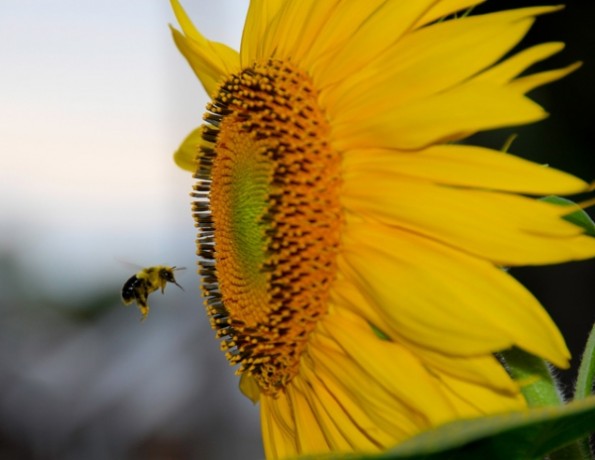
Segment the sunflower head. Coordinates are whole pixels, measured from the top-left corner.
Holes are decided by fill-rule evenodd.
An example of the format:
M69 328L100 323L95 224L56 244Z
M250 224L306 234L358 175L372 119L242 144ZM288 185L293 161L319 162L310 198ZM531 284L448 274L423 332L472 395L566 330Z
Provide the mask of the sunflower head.
M184 142L175 157L177 164L195 173L193 213L198 229L198 253L206 308L230 362L239 365L243 390L251 399L260 401L265 449L269 458L282 458L304 453L377 451L444 421L525 407L519 388L493 354L515 346L565 367L569 356L560 333L534 297L500 268L504 266L553 263L595 256L595 242L562 217L568 210L529 197L533 195L578 193L588 186L580 179L498 151L456 143L478 131L533 122L546 116L542 108L525 96L529 90L570 73L575 67L520 76L533 64L561 50L559 42L538 45L505 58L527 32L537 15L553 11L556 7L536 7L457 18L455 13L482 2L478 0L383 1L251 0L239 53L220 43L209 41L194 27L176 0L171 1L183 33L173 30L175 41L211 97L201 124Z

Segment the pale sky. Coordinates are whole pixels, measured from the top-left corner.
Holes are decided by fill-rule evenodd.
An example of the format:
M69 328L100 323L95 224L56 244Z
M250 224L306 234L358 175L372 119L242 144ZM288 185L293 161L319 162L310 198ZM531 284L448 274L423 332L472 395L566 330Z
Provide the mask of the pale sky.
M189 265L193 274L195 232L189 208L190 175L176 168L170 157L184 136L199 123L207 96L174 45L167 24L176 22L167 0L0 0L0 252L16 254L23 267L32 270L41 287L87 290L101 274L108 273L111 279L126 278L131 270L117 260L143 265ZM210 38L238 47L248 0L186 0L182 2L200 30Z

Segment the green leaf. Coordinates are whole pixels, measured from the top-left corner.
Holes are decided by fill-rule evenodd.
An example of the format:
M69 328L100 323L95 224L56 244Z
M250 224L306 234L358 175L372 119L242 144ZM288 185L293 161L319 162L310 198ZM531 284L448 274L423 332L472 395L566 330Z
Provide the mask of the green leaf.
M595 375L595 325L594 325L589 335L581 361L577 377L574 394L574 400L581 400L588 397L592 394ZM588 439L586 439L581 441L581 448L583 452L589 452L590 449Z
M590 333L582 358L578 373L574 396L575 400L583 399L592 394L595 375L595 324Z
M595 224L588 214L583 209L579 208L577 204L570 200L556 196L550 196L542 198L542 201L563 206L574 206L576 210L563 217L566 220L584 229L586 234L591 236L595 236Z
M586 436L595 430L595 396L562 406L539 408L468 420L459 420L422 433L402 443L392 450L376 455L361 456L349 455L339 455L316 457L308 457L322 459L381 460L542 460L545 455Z
M384 341L390 341L390 337L383 331L375 325L371 323L370 322L370 326L377 337Z

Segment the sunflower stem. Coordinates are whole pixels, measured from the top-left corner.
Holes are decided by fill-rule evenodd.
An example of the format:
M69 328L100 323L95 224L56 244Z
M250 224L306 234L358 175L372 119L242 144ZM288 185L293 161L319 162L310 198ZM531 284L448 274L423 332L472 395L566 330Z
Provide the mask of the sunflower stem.
M564 399L550 367L545 361L517 348L513 348L502 353L509 372L512 378L519 383L522 393L530 407L540 407L560 405L564 403Z
M582 358L578 373L574 394L574 400L584 399L592 394L593 387L595 376L595 325L594 325L589 335Z
M593 386L595 378L595 325L594 325L589 335L581 361L577 377L573 398L575 400L585 399L593 393ZM591 452L591 458L593 458L593 454L589 445L588 439L583 439L581 442L583 452Z
M556 379L549 364L543 360L517 348L513 348L502 353L507 369L513 379L518 382L529 407L537 407L558 406L564 404L564 397L559 384ZM547 457L551 460L582 460L590 458L580 441L564 447L552 453Z

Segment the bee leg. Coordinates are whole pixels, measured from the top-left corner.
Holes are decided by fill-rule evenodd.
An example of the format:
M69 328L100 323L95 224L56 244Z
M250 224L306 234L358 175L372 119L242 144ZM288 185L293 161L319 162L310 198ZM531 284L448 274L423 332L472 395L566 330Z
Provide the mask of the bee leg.
M174 284L178 287L183 291L184 291L183 287L174 280L173 283Z
M140 321L142 322L143 321L147 318L149 312L149 308L148 304L139 304L139 309L141 313L141 317Z

